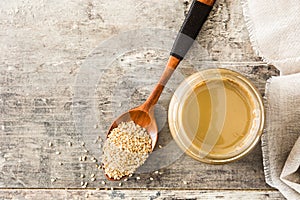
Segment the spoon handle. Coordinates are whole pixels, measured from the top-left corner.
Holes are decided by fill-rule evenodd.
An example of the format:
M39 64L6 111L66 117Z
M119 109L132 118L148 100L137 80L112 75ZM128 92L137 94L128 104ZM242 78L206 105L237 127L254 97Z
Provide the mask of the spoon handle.
M149 111L152 106L156 104L163 90L169 79L180 62L184 57L188 51L191 47L199 32L207 18L214 4L215 0L194 0L189 10L188 14L183 23L174 43L172 48L168 62L164 71L158 83L146 101L141 108L145 111Z
M215 0L194 0L184 21L179 32L173 45L173 47L171 51L171 55L181 60L183 59L195 40L201 29L209 14L211 10Z

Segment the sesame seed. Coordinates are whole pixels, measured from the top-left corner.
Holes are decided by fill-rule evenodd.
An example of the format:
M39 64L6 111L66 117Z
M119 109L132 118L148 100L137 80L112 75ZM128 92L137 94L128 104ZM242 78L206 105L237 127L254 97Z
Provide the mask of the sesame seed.
M52 142L49 142L48 146L51 147L53 146Z
M84 188L86 188L88 184L86 181L82 186Z
M61 154L61 152L57 151L56 152L57 155Z
M156 174L157 174L160 172L158 171L153 172Z
M107 183L105 181L101 181L101 184L104 185Z
M85 143L83 142L81 142L81 146L85 146Z
M90 160L94 162L97 162L97 159L95 157L91 157Z
M85 176L86 175L82 174L81 173L80 178L84 178Z
M122 182L120 182L119 184L120 188L122 186Z
M187 185L187 182L185 181L183 181L183 184Z
M136 177L136 180L140 180L140 177Z
M52 183L56 181L56 178L51 178L51 181Z
M110 132L109 136L105 142L103 148L103 155L102 160L104 169L107 176L114 179L119 180L124 176L130 176L140 166L144 163L152 150L151 139L147 131L140 126L136 124L132 121L128 122L122 122L115 128Z
M57 163L60 165L63 165L63 163L61 162Z
M72 146L72 142L68 142L68 146L72 147L70 146Z
M151 177L149 178L151 182L152 181L155 180Z
M96 179L95 178L91 178L91 180L93 183Z
M83 161L82 157L80 155L79 160L79 161Z
M98 127L98 125L96 123L94 126L94 129L97 129Z
M129 174L128 178L129 177L132 177L133 175L134 174Z
M126 178L124 179L125 183L128 179Z
M83 156L82 159L82 161L86 161L87 157L88 156Z
M161 150L162 146L162 145L158 145L158 146Z
M91 177L95 177L95 174L91 174Z
M85 185L84 184L83 180L82 182L81 180L81 186Z
M86 149L82 150L86 153L90 152Z

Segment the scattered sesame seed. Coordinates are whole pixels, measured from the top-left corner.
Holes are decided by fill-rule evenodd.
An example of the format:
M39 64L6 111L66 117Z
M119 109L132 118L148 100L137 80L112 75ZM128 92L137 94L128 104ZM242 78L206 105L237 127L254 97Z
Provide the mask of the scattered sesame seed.
M85 146L85 143L83 142L81 142L81 146Z
M87 187L88 183L86 181L82 187L85 188Z
M87 157L88 156L83 156L82 159L82 161L86 161Z
M128 178L129 177L132 177L133 175L134 174L129 174Z
M99 140L94 140L94 144L96 144L98 141Z
M156 174L157 174L160 172L158 171L153 172Z
M51 181L52 183L56 181L56 178L51 178Z
M128 179L126 178L124 179L125 183Z
M51 147L53 146L52 142L49 142L48 146ZM3 130L4 130L4 129L3 128Z
M72 146L72 142L68 142L68 146L72 147L70 146Z
M63 165L63 163L61 162L57 163L60 165Z
M107 183L105 181L101 181L101 184L104 185Z
M183 184L187 185L187 182L185 181L183 181Z
M93 183L96 179L95 178L91 178L91 180Z
M162 146L162 145L158 145L158 146L161 150Z
M152 181L155 180L151 177L149 178L151 182Z
M79 161L83 161L82 157L80 155L79 160Z
M163 173L164 172L159 172L159 175L162 175Z
M85 176L86 175L82 174L81 173L80 178L84 178Z
M98 168L99 170L102 169L102 165L99 165Z
M84 152L86 153L90 152L86 149L84 149Z
M120 182L119 184L120 188L122 186L122 182Z
M84 184L83 180L82 182L81 180L81 186L85 185Z
M94 129L97 129L98 127L98 125L96 123L94 126Z
M57 155L61 154L61 152L57 151L56 152Z
M94 162L97 162L97 159L95 157L91 157L90 160Z
M91 174L91 177L95 177L95 174Z
M89 194L87 192L85 195L85 198L88 198L89 196Z
M140 180L140 177L136 177L136 180Z

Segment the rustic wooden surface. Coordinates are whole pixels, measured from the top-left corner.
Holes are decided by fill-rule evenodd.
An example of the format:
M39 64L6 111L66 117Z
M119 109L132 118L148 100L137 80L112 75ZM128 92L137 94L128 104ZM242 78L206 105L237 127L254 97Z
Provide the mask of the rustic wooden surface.
M164 49L148 48L134 49L120 54L102 73L96 85L91 86L78 82L82 75L82 69L87 60L95 58L100 43L130 30L146 30L150 28L177 31L191 2L180 0L162 1L158 0L146 1L125 0L121 1L87 0L56 0L52 1L36 0L14 1L0 1L0 4L0 123L0 199L76 199L95 198L107 199L138 198L147 197L151 199L193 198L214 199L222 198L229 199L282 199L281 194L267 185L264 180L261 151L259 145L245 158L230 164L214 166L200 163L176 151L166 151L160 159L173 158L174 162L160 168L147 163L151 170L135 175L119 187L119 182L108 182L96 165L101 159L100 146L102 141L95 141L99 135L103 138L111 120L118 114L129 108L137 105L145 99L158 79L168 55L168 45L175 35L165 36L155 35L148 30L150 36L168 40ZM239 0L218 0L198 39L200 45L208 54L200 58L195 50L182 64L168 85L160 100L156 114L160 121L160 135L158 143L162 148L155 148L159 152L172 143L166 120L167 106L173 92L183 78L198 70L208 67L224 67L238 71L251 79L263 94L266 81L271 75L278 75L278 71L273 67L265 64L253 53L245 25ZM80 124L80 115L86 115L84 109L95 110L96 116L90 116L97 122L93 124ZM77 101L76 96L86 94L77 88L89 89L93 95ZM84 79L93 80L100 74L85 74ZM79 157L87 155L87 161L79 161ZM87 188L82 188L81 182L88 183ZM93 173L96 180L92 181ZM93 161L94 156L98 161ZM105 180L105 184L100 183Z

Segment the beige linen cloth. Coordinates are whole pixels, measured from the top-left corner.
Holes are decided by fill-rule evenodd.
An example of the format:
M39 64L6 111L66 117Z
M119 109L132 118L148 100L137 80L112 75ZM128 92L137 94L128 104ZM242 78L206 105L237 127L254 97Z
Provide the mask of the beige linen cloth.
M287 199L300 200L300 122L300 0L242 0L244 14L253 47L259 56L269 63L277 67L281 71L281 76L271 78L266 85L266 121L265 130L262 139L262 144L264 167L266 182L273 187L277 188Z

